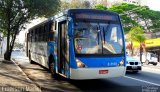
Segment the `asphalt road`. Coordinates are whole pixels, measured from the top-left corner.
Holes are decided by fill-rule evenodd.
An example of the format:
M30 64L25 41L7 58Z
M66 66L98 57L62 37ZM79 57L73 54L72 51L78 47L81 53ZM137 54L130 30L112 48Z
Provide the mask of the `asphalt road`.
M126 73L126 76L117 78L102 79L88 80L68 80L61 77L59 80L52 78L50 73L49 73L47 69L44 68L39 65L35 64L30 64L27 58L23 56L20 57L13 57L15 61L21 68L27 76L41 88L42 92L83 92L160 92L160 68L159 70L156 66L155 69L151 66L150 65L148 66L143 67L142 71L136 74L132 73Z

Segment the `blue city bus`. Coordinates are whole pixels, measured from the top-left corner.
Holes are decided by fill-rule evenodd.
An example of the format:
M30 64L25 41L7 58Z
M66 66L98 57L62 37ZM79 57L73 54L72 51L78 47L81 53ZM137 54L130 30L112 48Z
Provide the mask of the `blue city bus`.
M60 75L66 78L71 79L92 79L107 78L124 76L126 69L126 62L124 34L122 26L119 15L113 12L101 10L89 9L69 9L69 10L62 12L31 28L27 31L26 48L27 54L31 63L36 62L49 69L53 77Z

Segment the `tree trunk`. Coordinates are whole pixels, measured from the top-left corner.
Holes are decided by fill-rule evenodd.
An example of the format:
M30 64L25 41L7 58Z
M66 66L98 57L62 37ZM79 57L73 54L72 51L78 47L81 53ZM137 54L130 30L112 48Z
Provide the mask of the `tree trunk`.
M133 56L133 42L131 40L131 56Z
M142 50L143 52L142 47L140 43L140 60L142 64Z
M13 5L13 0L9 1L6 1L9 3L6 10L6 15L8 19L7 20L7 47L6 51L4 55L4 59L6 60L10 60L11 56L10 47L9 42L10 44L10 39L11 25L11 19L10 21L11 13L11 8Z
M8 52L6 51L4 55L4 59L6 60L10 60L11 58L11 52L10 51Z
M10 47L9 42L10 44L10 30L8 28L7 41L7 47L6 51L4 55L4 59L6 60L10 60L11 56L10 48L8 47Z
M10 35L8 40L8 38L7 39L7 49L4 55L4 59L6 60L10 60L11 58L12 48L13 50L15 40L16 38L17 31L16 30L12 37L12 40L10 42ZM9 32L8 32L9 34L11 33ZM8 37L8 35L6 36Z

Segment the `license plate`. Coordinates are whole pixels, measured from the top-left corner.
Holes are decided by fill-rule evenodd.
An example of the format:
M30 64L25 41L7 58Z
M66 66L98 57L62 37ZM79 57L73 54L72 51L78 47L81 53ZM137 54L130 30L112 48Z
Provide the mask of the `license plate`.
M137 66L132 66L132 69L137 69Z
M108 72L108 70L99 70L99 74L107 74Z

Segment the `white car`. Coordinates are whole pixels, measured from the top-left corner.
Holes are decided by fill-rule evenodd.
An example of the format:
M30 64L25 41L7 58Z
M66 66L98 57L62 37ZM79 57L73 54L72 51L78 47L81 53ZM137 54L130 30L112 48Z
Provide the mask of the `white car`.
M148 52L147 53L143 53L142 56L142 62L148 64L150 64L157 65L158 61L158 56L155 54Z
M140 61L137 59L133 57L127 56L126 61L127 59L126 70L127 71L129 71L137 73L138 72L142 69L142 65Z

